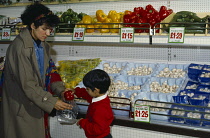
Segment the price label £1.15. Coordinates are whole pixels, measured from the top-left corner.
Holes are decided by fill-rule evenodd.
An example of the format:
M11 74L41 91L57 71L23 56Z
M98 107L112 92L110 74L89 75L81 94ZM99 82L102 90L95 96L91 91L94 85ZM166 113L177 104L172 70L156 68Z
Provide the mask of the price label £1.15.
M3 28L2 31L2 35L1 40L10 40L11 36L11 28Z
M128 28L121 28L121 32L120 41L121 42L133 43L134 41L134 28L130 27Z
M137 103L134 107L134 121L143 122L148 122L149 124L150 120L150 107L145 105L138 105Z
M184 43L184 37L185 27L170 27L169 31L168 42L171 43Z

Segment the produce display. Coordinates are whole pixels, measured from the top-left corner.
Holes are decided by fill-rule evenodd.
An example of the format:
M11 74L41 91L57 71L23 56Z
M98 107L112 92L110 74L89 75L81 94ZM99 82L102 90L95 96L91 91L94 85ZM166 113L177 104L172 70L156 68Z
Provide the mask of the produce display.
M87 14L80 12L82 13L78 13L72 10L73 9L68 9L68 10L62 13L60 17L60 22L61 22L56 28L56 32L59 33L65 33L69 32L72 33L76 23L82 20L83 16Z
M173 10L171 9L167 9L167 7L165 6L161 6L159 11L155 9L152 5L148 4L145 8L141 7L136 7L133 9L133 13L132 11L125 11L124 19L124 23L129 23L123 26L128 27L132 27L139 28L141 29L135 29L136 34L137 33L141 33L145 32L148 33L149 31L149 27L154 28L154 25L156 28L160 27L159 25L155 26L155 24L159 23L172 13L173 13ZM129 24L131 23L139 23L137 24ZM159 30L156 30L156 32L159 32Z
M84 27L87 34L88 33L119 33L121 27L133 27L135 33L149 33L151 29L155 28L155 32L161 34L162 32L169 33L169 27L185 27L185 33L190 34L207 34L207 25L209 18L209 14L201 17L196 13L189 11L180 11L176 13L173 12L173 9L170 9L165 6L160 6L159 10L154 8L150 3L144 7L134 7L133 10L118 11L110 9L107 13L102 9L96 10L94 15L89 15L81 11L80 13L74 11L73 9L69 8L67 11L63 12L56 11L55 13L60 17L60 24L55 28L57 33L73 33L73 27ZM15 25L16 31L15 35L19 33L21 28L25 27L19 22Z
M136 7L131 11L127 10L119 12L115 10L111 10L107 13L100 9L95 12L95 15L88 15L82 12L78 14L71 9L69 9L61 15L60 20L61 18L61 24L56 28L58 33L59 31L60 33L67 32L72 32L75 25L76 23L76 27L82 27L86 28L86 33L92 33L96 32L103 33L119 33L121 27L134 27L135 29L135 33L141 33L145 32L148 33L149 31L150 25L152 29L153 27L154 29L155 24L160 22L170 15L174 11L171 9L167 9L167 7L166 6L162 6L161 5L160 10L156 10L153 6L149 4L145 8L141 7ZM160 27L158 24L156 27Z
M182 123L191 125L208 126L210 125L207 121L188 119L191 118L203 119L201 118L210 119L209 115L204 113L204 107L210 107L209 100L210 85L209 87L210 79L209 75L203 76L203 71L209 71L210 65L188 64L179 64L147 63L123 62L105 61L101 61L99 65L95 68L104 70L110 75L111 81L111 85L107 93L110 97L112 103L111 104L115 115L123 116L127 116L129 115L127 111L131 108L129 104L131 102L132 109L136 100L152 100L150 101L138 101L137 104L144 105L149 105L152 107L150 109L151 113L157 113L168 115L172 115L176 117L159 116L155 114L151 114L153 120L155 119L167 121L175 123ZM199 73L197 81L195 81L189 78L188 74L192 74L192 68L194 73L197 69L200 73ZM140 71L138 70L145 69L145 71L149 71L151 73L147 74L137 75L136 73ZM167 104L166 102L173 103L184 104L184 106ZM197 107L188 107L185 105L194 105L201 106L201 108ZM81 81L76 87L85 87ZM201 77L205 77L207 80L204 82L198 78ZM79 105L80 110L88 110L83 106ZM137 72L132 74L128 74L128 72L132 67L132 72ZM80 99L76 103L84 103L86 102ZM160 72L166 73L166 75L160 76ZM196 113L193 111L199 111L203 113ZM200 72L197 68L202 67ZM177 75L180 74L178 78L173 75ZM179 117L189 117L184 119ZM165 101L166 103L160 103ZM206 84L208 81L208 85Z

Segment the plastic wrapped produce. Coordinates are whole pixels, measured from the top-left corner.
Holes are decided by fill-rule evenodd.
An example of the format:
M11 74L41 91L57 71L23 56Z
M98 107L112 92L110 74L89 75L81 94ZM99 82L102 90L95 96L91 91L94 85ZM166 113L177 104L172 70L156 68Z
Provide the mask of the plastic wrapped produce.
M69 124L71 125L76 123L77 122L77 118L76 120L78 113L78 107L75 101L74 100L74 96L73 96L71 91L68 91L64 93L65 98L65 102L70 104L72 105L72 109L70 110L67 109L63 110L57 110L56 114L57 116L58 121L61 123Z

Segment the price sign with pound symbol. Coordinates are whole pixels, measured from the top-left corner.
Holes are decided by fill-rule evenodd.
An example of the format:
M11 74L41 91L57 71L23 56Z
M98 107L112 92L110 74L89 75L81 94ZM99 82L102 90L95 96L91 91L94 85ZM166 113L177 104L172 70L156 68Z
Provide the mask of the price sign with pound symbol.
M2 35L1 40L10 40L11 36L11 28L3 28L2 31Z
M84 36L85 28L74 28L74 31L72 37L72 41L84 41Z
M120 42L127 43L133 43L134 41L134 28L130 27L128 28L121 28L121 37L120 35L121 39L120 37Z
M168 39L169 44L170 43L184 43L184 37L185 27L170 27Z
M134 109L134 121L141 122L145 122L149 123L150 121L150 107L146 105L141 105L135 104Z

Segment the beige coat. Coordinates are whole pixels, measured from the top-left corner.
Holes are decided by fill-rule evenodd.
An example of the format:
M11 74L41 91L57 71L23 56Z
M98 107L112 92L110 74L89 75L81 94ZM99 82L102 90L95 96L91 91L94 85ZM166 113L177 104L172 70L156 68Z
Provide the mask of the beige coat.
M10 45L7 50L6 58L5 71L5 79L3 89L2 102L1 107L0 130L0 138L45 138L44 119L44 111L50 114L58 98L53 97L49 92L44 91L44 80L41 79L40 75L34 47L31 35L27 29L25 29L20 33ZM50 55L50 46L46 42L42 42L42 46L44 47L44 55L45 61L44 70L46 70L49 64L48 63ZM53 85L53 90L58 96L65 88L62 82L54 82Z

